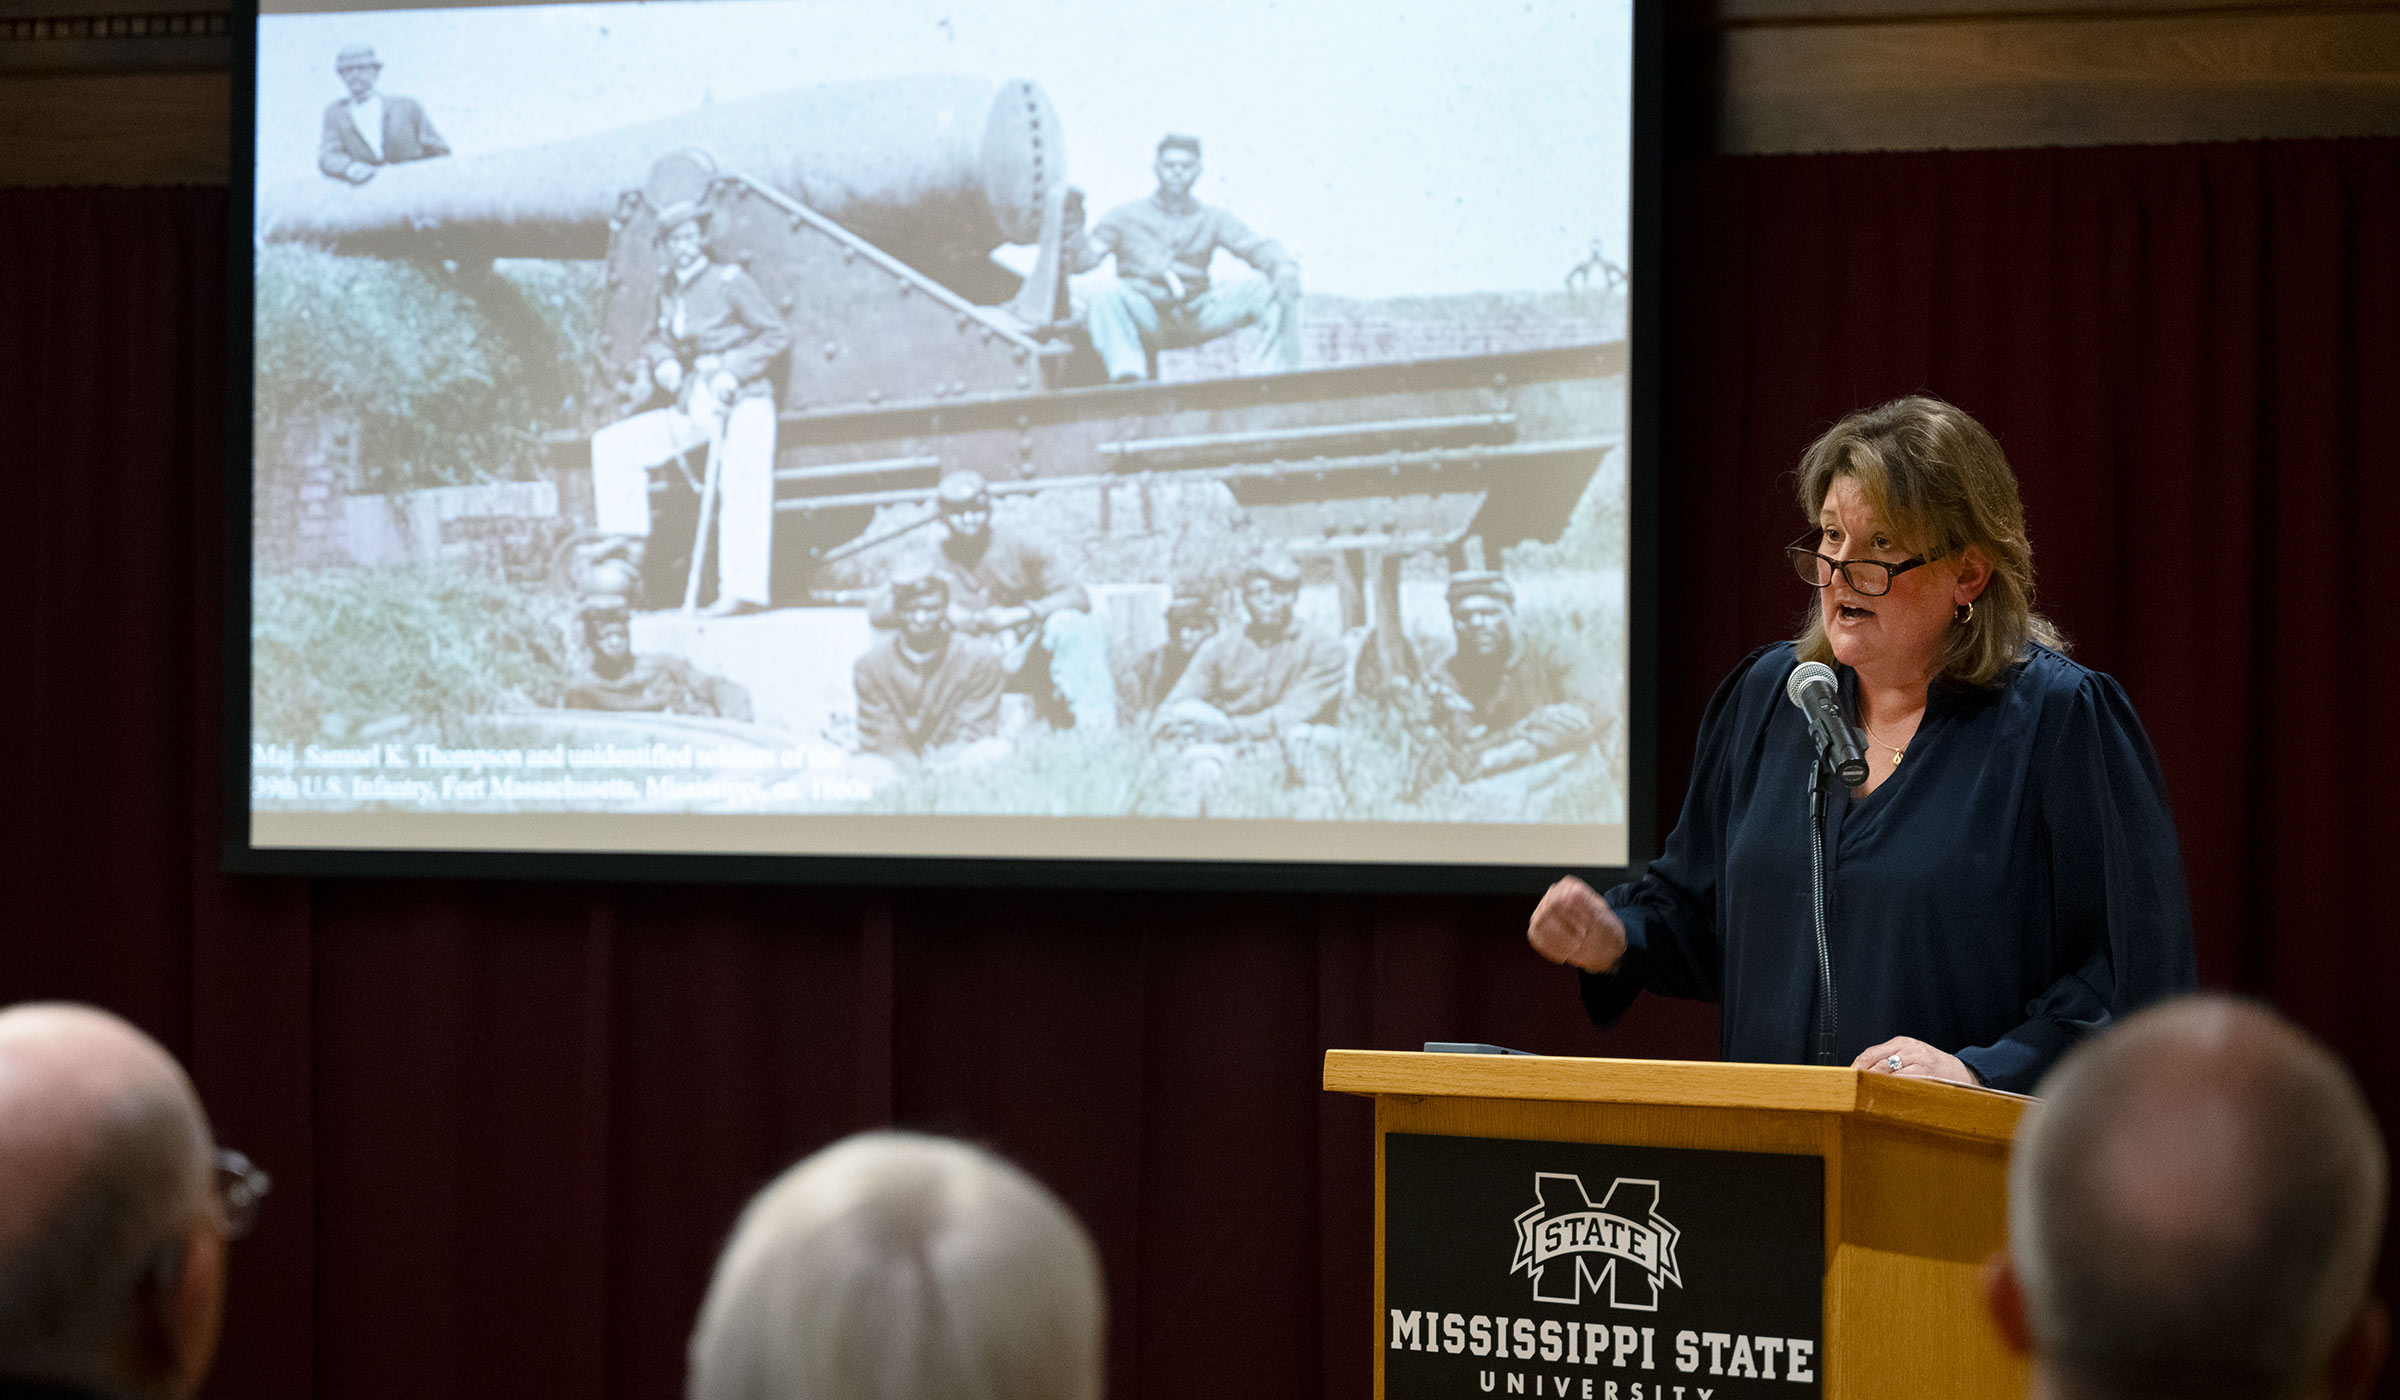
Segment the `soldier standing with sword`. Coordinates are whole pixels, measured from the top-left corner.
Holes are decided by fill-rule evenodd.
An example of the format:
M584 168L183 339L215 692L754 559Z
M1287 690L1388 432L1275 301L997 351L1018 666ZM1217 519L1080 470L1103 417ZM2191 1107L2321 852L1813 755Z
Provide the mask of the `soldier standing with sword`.
M717 547L717 595L705 614L724 617L767 607L774 509L775 363L789 347L789 332L766 295L740 266L714 264L707 255L706 226L709 210L687 201L662 210L659 223L668 269L662 280L658 315L642 353L648 379L637 390L635 408L662 393L675 400L671 406L644 410L598 431L592 439L593 482L600 529L644 542L651 532L650 471L706 446L700 507L684 601L687 611L695 606L712 527Z

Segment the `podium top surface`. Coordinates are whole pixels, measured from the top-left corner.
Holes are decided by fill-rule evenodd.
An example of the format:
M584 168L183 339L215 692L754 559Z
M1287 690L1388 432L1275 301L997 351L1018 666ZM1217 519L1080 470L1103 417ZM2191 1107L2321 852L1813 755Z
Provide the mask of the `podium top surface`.
M2030 1099L2010 1093L1844 1068L1711 1062L1350 1050L1333 1049L1325 1054L1324 1089L1353 1094L1564 1101L1853 1115L1923 1131L2006 1143Z

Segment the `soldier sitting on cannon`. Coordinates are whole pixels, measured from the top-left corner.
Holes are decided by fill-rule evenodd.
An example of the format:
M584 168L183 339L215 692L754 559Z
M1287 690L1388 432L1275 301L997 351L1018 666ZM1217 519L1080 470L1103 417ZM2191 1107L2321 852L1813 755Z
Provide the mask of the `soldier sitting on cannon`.
M950 616L951 594L947 582L938 575L909 572L893 579L889 597L875 611L888 613L896 628L853 664L860 750L902 763L960 752L996 737L1000 696L1006 679L998 653L980 638L954 636Z
M994 524L989 489L981 475L962 469L942 478L935 501L944 538L917 567L947 582L954 629L970 636L991 638L999 645L1010 692L1030 694L1041 717L1058 728L1109 729L1117 725L1116 694L1103 631L1091 612L1090 597L1052 546L1026 533Z
M1595 743L1597 735L1593 717L1601 683L1583 659L1555 653L1517 635L1515 589L1500 572L1464 571L1452 574L1446 592L1456 643L1454 654L1426 674L1436 722L1449 741L1457 776L1471 780L1516 770Z
M570 708L623 712L664 712L747 721L753 717L748 690L731 680L700 671L678 656L636 654L631 646L629 604L621 595L594 595L585 599L579 613L590 661L588 672L566 691L563 703Z
M1159 142L1154 170L1159 185L1151 197L1115 207L1084 237L1080 191L1069 191L1066 270L1086 272L1115 257L1115 277L1090 289L1085 313L1092 343L1113 382L1149 379L1158 350L1193 347L1253 324L1259 331L1244 360L1247 373L1299 367L1300 265L1276 242L1255 233L1230 212L1195 200L1191 192L1202 170L1199 138L1171 133ZM1264 275L1211 284L1211 262L1220 247Z
M636 409L664 394L672 404L635 414L594 433L590 450L599 529L645 541L651 533L650 470L705 448L702 521L712 514L706 477L713 476L718 588L711 615L753 611L767 606L774 516L775 362L789 346L789 332L766 295L741 267L712 263L706 252L707 209L687 201L660 212L659 227L667 256L656 318L638 363L643 378L632 396ZM708 541L694 539L695 558L706 551Z

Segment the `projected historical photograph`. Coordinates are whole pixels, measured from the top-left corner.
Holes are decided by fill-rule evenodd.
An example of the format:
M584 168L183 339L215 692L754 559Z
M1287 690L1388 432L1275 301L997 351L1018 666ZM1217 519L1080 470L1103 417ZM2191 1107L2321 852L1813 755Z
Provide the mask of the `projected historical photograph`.
M1626 792L1630 7L1167 5L719 0L264 14L258 41L251 793L257 815L794 814L936 818L1175 818L1624 831ZM1422 835L1390 848L1412 859L1455 859Z

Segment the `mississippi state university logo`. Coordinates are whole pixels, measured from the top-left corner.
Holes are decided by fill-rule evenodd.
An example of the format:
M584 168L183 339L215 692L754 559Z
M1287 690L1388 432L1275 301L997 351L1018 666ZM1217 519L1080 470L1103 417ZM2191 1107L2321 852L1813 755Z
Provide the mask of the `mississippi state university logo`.
M1605 1287L1610 1307L1656 1312L1663 1286L1682 1287L1676 1256L1678 1228L1657 1214L1659 1188L1657 1180L1617 1177L1599 1203L1592 1202L1579 1175L1536 1172L1534 1186L1539 1203L1516 1216L1517 1243L1510 1272L1528 1274L1536 1301L1577 1304L1587 1287L1597 1296Z

